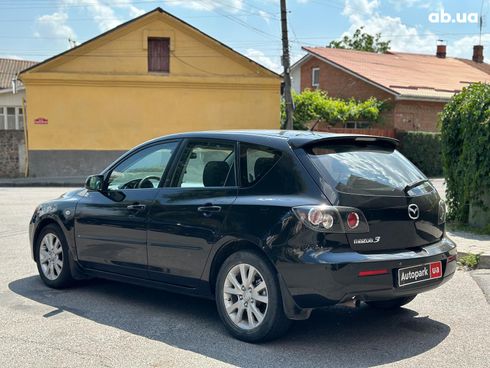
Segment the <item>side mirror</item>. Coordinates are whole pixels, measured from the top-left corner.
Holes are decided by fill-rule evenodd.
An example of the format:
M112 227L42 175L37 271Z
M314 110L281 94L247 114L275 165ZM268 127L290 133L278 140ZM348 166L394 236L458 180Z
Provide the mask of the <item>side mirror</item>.
M85 188L92 191L101 191L103 187L104 181L104 176L102 175L92 175L87 178L87 179L85 183Z

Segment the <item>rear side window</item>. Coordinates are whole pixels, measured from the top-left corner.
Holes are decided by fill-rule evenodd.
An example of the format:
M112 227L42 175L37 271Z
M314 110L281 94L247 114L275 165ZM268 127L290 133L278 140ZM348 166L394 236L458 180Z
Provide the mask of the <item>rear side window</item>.
M251 144L241 143L240 146L241 187L248 187L252 186L268 173L279 159L280 157L280 152L270 148Z
M203 142L191 142L187 146L179 164L180 168L178 172L176 182L174 186L184 188L224 187L236 186L235 171L235 144L231 143Z
M422 172L400 153L393 149L376 145L336 144L321 144L305 149L309 157L322 176L339 192L356 194L385 195L405 196L404 188L409 184L426 179Z

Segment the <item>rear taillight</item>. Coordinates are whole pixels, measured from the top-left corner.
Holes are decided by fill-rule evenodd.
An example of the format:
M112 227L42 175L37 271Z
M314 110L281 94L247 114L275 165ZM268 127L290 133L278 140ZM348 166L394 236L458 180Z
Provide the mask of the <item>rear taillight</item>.
M334 233L363 233L369 231L369 226L363 213L359 209L348 207L338 206L318 205L316 206L299 206L293 208L293 212L302 223L309 228L316 231Z
M446 222L446 206L445 201L441 199L439 202L438 215L438 224L440 225Z
M355 212L350 212L347 217L347 224L350 229L356 229L359 225L360 220L359 215Z

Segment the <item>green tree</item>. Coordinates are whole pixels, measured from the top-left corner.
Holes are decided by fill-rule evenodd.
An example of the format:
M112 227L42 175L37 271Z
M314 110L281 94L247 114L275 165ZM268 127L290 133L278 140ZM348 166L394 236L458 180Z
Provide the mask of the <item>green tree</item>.
M385 53L390 50L390 41L381 41L381 33L378 33L373 36L367 33L363 32L364 27L359 27L354 33L351 38L346 35L340 40L334 40L329 43L328 47L334 48L349 49L372 52L381 53Z
M377 121L385 104L373 97L367 100L359 101L352 99L347 100L332 98L328 97L327 92L320 90L312 90L306 89L301 94L293 93L294 111L293 119L294 129L305 130L308 123L318 120L331 123L360 120L367 121ZM281 111L284 117L284 103Z
M490 194L490 155L489 151L490 143L490 84L475 83L464 89L459 93L453 96L450 102L446 104L440 116L442 153L443 168L447 185L447 195L450 218L462 223L475 223L486 219L490 222L490 210L489 206ZM470 213L478 207L481 211L475 219Z

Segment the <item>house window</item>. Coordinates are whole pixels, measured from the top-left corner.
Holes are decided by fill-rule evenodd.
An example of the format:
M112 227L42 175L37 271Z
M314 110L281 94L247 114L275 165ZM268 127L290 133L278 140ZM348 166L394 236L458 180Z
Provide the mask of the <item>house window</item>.
M351 129L366 129L370 128L370 122L364 121L348 121L345 123L345 127Z
M23 109L20 107L0 107L0 130L23 130Z
M312 71L312 87L315 88L319 88L320 70L320 68L313 68Z
M170 56L170 38L166 38L148 37L148 72L154 72L167 73L169 72Z

